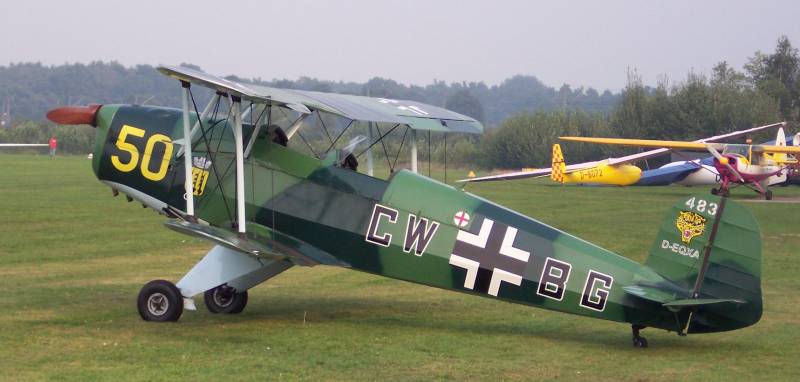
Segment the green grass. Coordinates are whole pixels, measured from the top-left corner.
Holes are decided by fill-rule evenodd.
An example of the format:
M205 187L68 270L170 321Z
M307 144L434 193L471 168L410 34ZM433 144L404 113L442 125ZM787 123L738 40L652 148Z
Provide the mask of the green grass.
M79 157L0 155L0 286L0 380L167 380L555 380L664 381L687 380L795 380L800 374L800 256L799 204L755 202L757 195L741 189L733 194L757 215L764 235L764 316L759 324L736 332L683 337L651 329L643 331L652 346L645 350L631 348L629 326L573 316L415 285L348 270L327 267L295 268L250 291L250 304L241 316L211 315L197 299L199 312L186 312L178 324L144 323L138 316L134 303L140 286L156 277L176 281L204 254L209 245L162 228L163 217L117 196L93 177L89 160ZM639 261L643 261L666 208L683 195L702 190L679 187L638 188L564 187L543 180L469 185L471 191ZM798 188L774 188L776 197L800 197Z

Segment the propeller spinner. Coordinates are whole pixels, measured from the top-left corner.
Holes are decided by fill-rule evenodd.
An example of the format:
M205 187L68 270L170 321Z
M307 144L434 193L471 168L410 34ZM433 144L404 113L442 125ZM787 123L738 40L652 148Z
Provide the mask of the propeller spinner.
M68 106L56 108L49 111L46 116L49 120L58 124L67 125L77 125L86 124L96 127L96 118L98 110L100 109L102 105L96 104L85 106Z

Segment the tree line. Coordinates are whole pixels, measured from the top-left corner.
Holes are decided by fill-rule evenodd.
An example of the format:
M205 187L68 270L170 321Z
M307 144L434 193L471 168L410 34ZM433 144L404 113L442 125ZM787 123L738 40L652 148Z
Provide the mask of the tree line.
M774 53L756 52L740 72L723 61L716 65L708 77L690 71L685 79L671 84L667 77L662 77L655 87L645 86L637 72L631 71L626 85L616 106L607 114L573 108L553 111L525 112L507 119L496 129L491 129L465 157L451 159L488 168L512 168L550 165L551 144L558 142L558 136L572 135L659 139L692 140L756 126L782 121L788 122L787 134L797 132L800 113L800 57L786 36L778 39ZM567 162L593 160L630 151L577 143L571 143L563 147ZM755 142L773 140L775 131L768 131L752 137Z
M566 107L607 113L619 101L619 94L582 87L574 89L567 85L557 89L545 85L535 77L519 75L508 79L497 85L489 86L482 82L446 83L440 80L424 86L400 84L390 79L375 77L364 83L327 81L306 77L295 80L281 79L274 80L248 79L228 75L228 79L283 88L413 100L451 109L471 116L489 125L495 125L509 116L524 111L552 110ZM17 120L43 121L46 111L58 105L129 103L180 107L180 89L174 81L159 73L151 65L124 66L116 62L93 62L88 64L68 64L56 66L46 66L39 63L23 63L0 66L0 104L10 101L12 117ZM192 64L181 64L197 70L203 70Z
M549 165L551 146L561 135L604 136L691 140L783 120L789 122L789 132L796 133L800 114L800 69L798 51L786 37L780 37L773 53L756 52L740 71L723 61L714 67L709 76L689 72L685 79L675 82L664 76L653 86L645 85L636 71L629 71L627 86L618 94L581 88L574 90L565 85L558 90L545 86L534 77L517 76L491 87L481 83L446 83L437 81L427 86L403 85L388 79L375 78L363 84L325 81L304 77L294 81L250 79L250 81L277 87L416 100L446 107L482 120L490 127L483 136L449 136L447 143L447 163L491 168L513 168ZM14 96L16 113L25 113L32 122L18 122L11 128L0 129L0 142L44 142L53 134L60 140L64 152L86 153L92 149L93 129L86 127L55 128L41 119L47 109L59 104L78 104L92 102L148 103L175 106L180 99L178 86L146 64L128 69L116 63L97 63L86 65L77 64L48 67L37 64L18 64L0 68L0 102L7 93ZM609 147L571 143L563 147L568 162L592 160L623 152ZM420 150L420 160L445 161L445 142L434 134L428 150ZM757 141L770 139L773 131L752 138ZM428 146L426 134L420 134L420 147Z

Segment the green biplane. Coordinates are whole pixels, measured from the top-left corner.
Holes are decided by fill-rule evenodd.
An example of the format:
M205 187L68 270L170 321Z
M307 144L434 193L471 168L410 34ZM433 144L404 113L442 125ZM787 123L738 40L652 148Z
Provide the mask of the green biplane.
M666 215L646 263L642 265L490 201L408 170L393 172L387 181L354 171L358 158L396 129L478 133L484 128L476 120L441 108L410 101L270 88L231 81L182 67L162 67L158 70L182 83L182 109L118 104L57 108L47 114L52 121L63 124L89 124L97 127L92 166L97 177L117 194L122 193L171 218L164 225L179 232L209 240L215 246L176 284L163 280L149 281L138 295L138 312L147 321L177 321L185 309L195 310L193 297L203 293L207 309L214 313L239 313L247 306L247 290L294 266L330 265L351 268L388 277L557 311L632 324L634 346L648 346L638 331L646 327L660 328L680 334L718 332L746 327L759 321L762 310L760 282L761 240L757 222L746 209L730 200L709 194L682 198ZM194 88L210 89L210 100L202 111L196 106ZM328 145L319 151L310 144L313 134ZM366 125L368 138L351 132ZM310 154L297 149L307 144ZM333 135L328 128L340 126Z

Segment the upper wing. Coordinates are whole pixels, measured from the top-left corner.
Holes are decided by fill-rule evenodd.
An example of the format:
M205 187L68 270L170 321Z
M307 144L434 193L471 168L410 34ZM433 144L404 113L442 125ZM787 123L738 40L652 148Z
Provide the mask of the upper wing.
M800 154L800 147L794 146L784 146L762 145L752 145L751 148L753 152L775 153L796 154Z
M717 142L729 138L733 138L760 131L772 127L785 126L786 122L780 122L732 132L724 134L701 139L692 142L696 143ZM648 159L662 155L670 150L666 148L660 148L651 150L636 154L609 159L609 164L614 165L614 164L629 163Z
M800 147L788 146L760 145L743 145L716 143L705 143L680 141L658 140L633 139L611 138L578 137L559 137L563 140L613 145L640 147L657 147L667 149L677 149L703 151L713 148L717 150L721 150L728 146L740 146L749 147L753 152L776 153L796 154L800 153Z
M181 81L192 83L247 100L258 103L275 104L288 107L301 112L308 113L315 110L339 115L346 118L359 121L407 125L414 129L447 132L474 133L479 134L483 132L483 125L473 118L438 107L414 101L378 98L339 94L276 88L236 82L184 67L163 66L158 68L159 72Z
M615 145L639 147L675 149L706 151L708 144L704 143L680 141L657 140L635 139L611 138L579 137L560 137L561 140L582 142Z
M274 96L260 94L250 86L184 67L161 66L156 69L161 73L183 82L196 84L202 86L246 100L259 103L275 104L285 106L302 113L310 113L311 111L304 105L289 97L285 97L281 94Z

